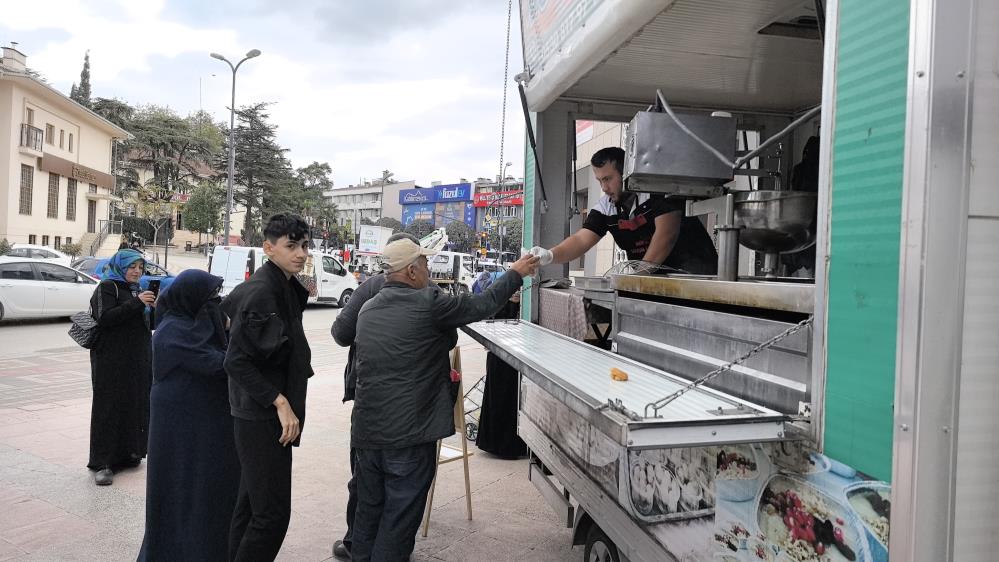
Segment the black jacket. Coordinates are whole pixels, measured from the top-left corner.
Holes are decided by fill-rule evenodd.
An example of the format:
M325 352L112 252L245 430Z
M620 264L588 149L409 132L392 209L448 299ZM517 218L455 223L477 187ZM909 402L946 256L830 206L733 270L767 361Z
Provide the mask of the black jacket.
M358 316L363 305L380 291L385 283L385 275L379 274L369 278L362 283L352 295L345 307L339 312L331 328L331 333L336 343L341 346L349 346L348 358L344 373L345 387L343 402L351 401L355 398L356 382L356 375L354 364L356 350L355 341Z
M304 426L307 379L312 376L311 351L302 326L302 314L308 298L308 292L296 278L288 279L280 268L268 261L245 282L236 287L223 303L223 310L231 319L230 340L224 364L229 380L229 397L231 412L234 417L250 420L263 420L276 417L277 412L272 403L280 393L286 397L296 415Z
M357 381L355 403L352 415L351 447L369 449L394 449L429 443L454 434L453 399L450 392L450 371L449 352L457 342L457 327L485 319L497 312L521 286L522 277L516 271L508 271L483 294L452 296L438 287L415 289L399 283L386 282L379 292L362 307L357 322L355 367Z

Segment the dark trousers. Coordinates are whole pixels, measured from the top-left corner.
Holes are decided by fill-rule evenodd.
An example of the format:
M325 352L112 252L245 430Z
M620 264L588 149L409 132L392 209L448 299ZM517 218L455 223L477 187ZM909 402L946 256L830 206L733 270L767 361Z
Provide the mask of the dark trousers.
M229 537L229 560L237 562L262 561L271 562L276 558L287 532L291 511L292 448L282 446L278 441L281 434L280 423L276 417L270 420L256 421L234 419L234 435L237 454L241 465L241 476L237 501L234 512Z
M348 498L345 515L347 528L342 541L349 552L352 547L352 541L354 520L357 509L357 479L355 474L357 459L356 449L351 448L349 460L351 473L351 476L347 484L348 492Z
M415 546L415 536L423 516L428 492L437 467L436 442L390 450L356 449L357 461L355 476L357 488L358 504L353 523L352 560L359 562L407 562Z

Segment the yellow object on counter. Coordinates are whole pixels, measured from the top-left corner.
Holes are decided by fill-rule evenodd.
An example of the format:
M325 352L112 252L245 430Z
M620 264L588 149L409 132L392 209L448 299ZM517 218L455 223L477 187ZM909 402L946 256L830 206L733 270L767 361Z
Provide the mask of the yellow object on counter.
M617 381L627 381L628 377L627 373L617 368L611 368L610 372L612 380Z

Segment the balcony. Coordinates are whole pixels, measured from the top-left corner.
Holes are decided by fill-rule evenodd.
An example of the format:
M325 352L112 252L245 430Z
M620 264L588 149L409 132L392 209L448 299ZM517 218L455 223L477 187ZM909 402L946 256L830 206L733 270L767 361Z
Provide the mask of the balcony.
M44 134L42 130L31 125L27 124L21 124L20 139L20 152L34 156L42 156L43 152Z

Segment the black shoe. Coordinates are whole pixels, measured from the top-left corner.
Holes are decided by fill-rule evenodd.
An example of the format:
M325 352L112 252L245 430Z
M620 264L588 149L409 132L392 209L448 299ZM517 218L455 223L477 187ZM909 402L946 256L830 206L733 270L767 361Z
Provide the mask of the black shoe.
M346 546L342 540L338 540L334 542L332 553L334 557L340 560L351 560L351 556L350 549Z
M107 486L113 484L113 470L109 467L104 467L98 471L95 476L95 484L99 486Z

